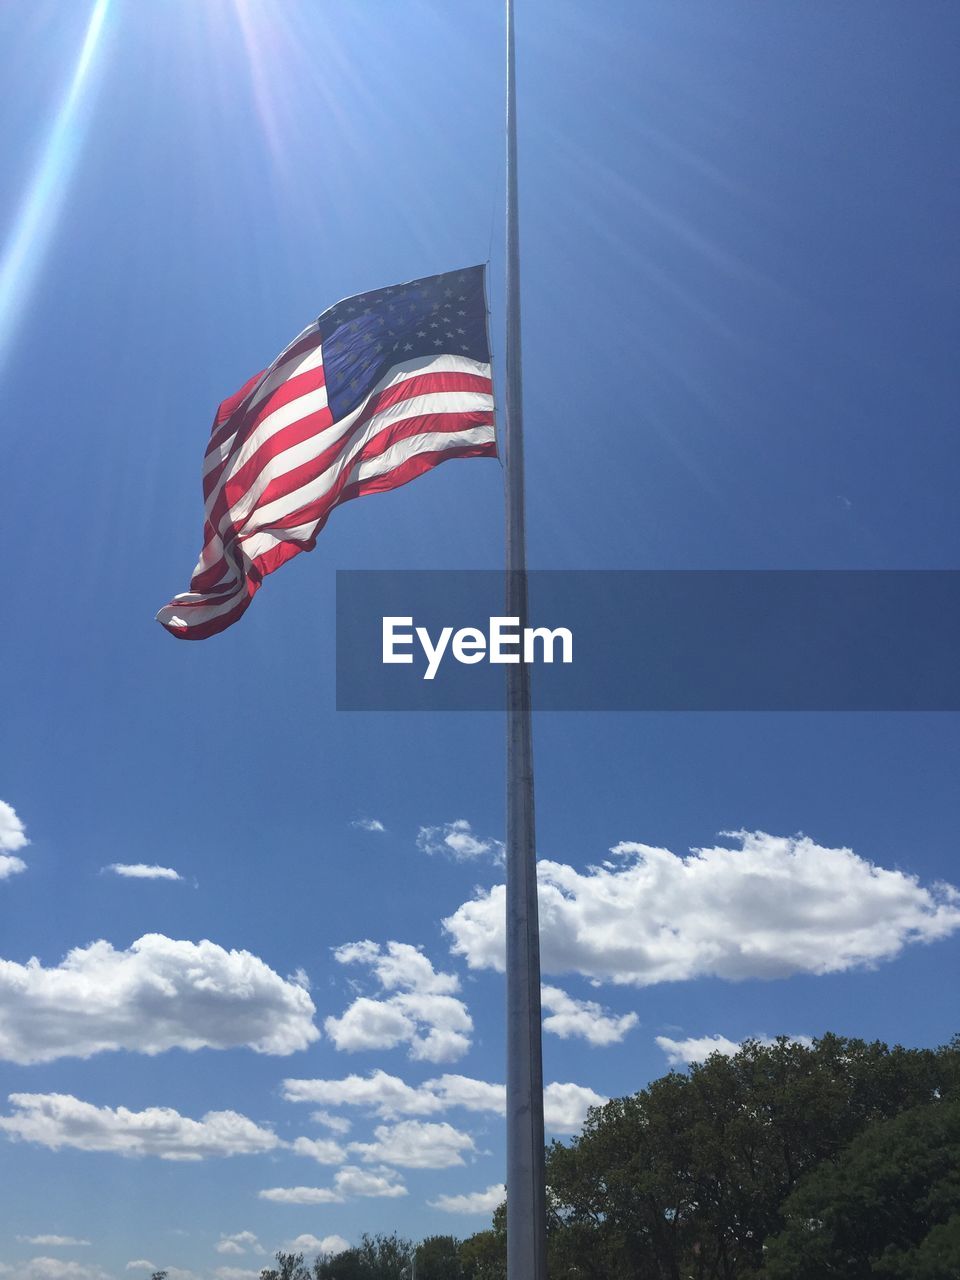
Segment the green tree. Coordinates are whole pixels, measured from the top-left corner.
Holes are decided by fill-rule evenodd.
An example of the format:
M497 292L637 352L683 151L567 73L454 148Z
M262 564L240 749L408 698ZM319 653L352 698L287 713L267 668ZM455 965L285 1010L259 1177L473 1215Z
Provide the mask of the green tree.
M827 1035L810 1047L781 1038L771 1046L749 1041L731 1058L716 1053L688 1073L671 1072L632 1097L618 1099L590 1112L581 1135L567 1147L555 1142L548 1151L550 1275L556 1280L741 1280L760 1275L764 1260L762 1241L782 1228L781 1205L802 1177L824 1160L832 1160L867 1124L936 1098L958 1080L960 1049L957 1041L941 1050L908 1050Z
M506 1207L504 1202L494 1211L492 1229L477 1233L461 1242L459 1248L459 1254L464 1280L506 1280Z
M506 1259L505 1242L501 1242L494 1231L489 1230L475 1234L461 1243L459 1253L462 1270L465 1280L506 1280Z
M415 1249L416 1269L416 1280L463 1280L464 1273L460 1252L460 1243L455 1237L448 1235L439 1235L425 1238Z
M305 1265L303 1254L295 1254L278 1251L275 1256L276 1268L261 1269L260 1280L311 1280L309 1268Z
M388 1236L380 1234L370 1236L365 1234L361 1237L360 1252L365 1263L368 1267L371 1280L405 1280L409 1273L413 1250L412 1242L394 1233Z
M960 1273L960 1100L950 1099L908 1109L892 1119L874 1123L848 1145L835 1163L826 1162L803 1178L783 1206L784 1230L767 1243L765 1274L772 1280L823 1280L841 1275L849 1280L884 1277L888 1280L954 1280Z
M631 1097L617 1099L589 1113L581 1135L566 1146L555 1142L548 1150L548 1250L550 1280L776 1280L770 1267L794 1265L791 1252L808 1245L815 1214L791 1218L792 1195L808 1188L807 1178L845 1168L851 1144L915 1107L927 1123L960 1096L960 1037L938 1050L911 1050L827 1035L809 1046L781 1038L771 1045L748 1042L732 1057L715 1054L687 1072L671 1072ZM893 1280L955 1280L959 1275L960 1206L951 1199L953 1183L940 1179L936 1200L915 1207L927 1226L869 1258L870 1275ZM417 1249L417 1280L505 1280L505 1211L499 1206L491 1228L458 1243L451 1237L431 1237ZM395 1235L363 1236L356 1248L314 1261L313 1280L410 1280L412 1243ZM262 1272L264 1280L309 1280L301 1256L277 1254L277 1268ZM817 1277L805 1262L802 1270L783 1274ZM822 1275L858 1277L844 1267Z
M945 1223L934 1227L908 1260L904 1257L900 1274L904 1280L954 1280L960 1273L960 1214L955 1214Z
M313 1270L314 1280L408 1280L413 1250L412 1242L394 1234L363 1235L358 1245L332 1257L320 1257L315 1261Z
M314 1280L369 1280L369 1272L359 1250L354 1247L334 1255L321 1255L314 1262Z

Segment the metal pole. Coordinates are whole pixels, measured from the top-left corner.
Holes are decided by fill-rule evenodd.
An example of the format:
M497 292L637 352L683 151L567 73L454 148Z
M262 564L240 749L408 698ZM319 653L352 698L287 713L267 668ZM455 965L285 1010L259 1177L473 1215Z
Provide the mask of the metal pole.
M506 954L507 996L507 1272L509 1280L546 1280L546 1229L539 939L536 862L530 673L526 663L507 665L507 833ZM506 614L527 626L527 584L525 534L521 354L514 19L512 0L506 0L507 38L507 145L505 486Z

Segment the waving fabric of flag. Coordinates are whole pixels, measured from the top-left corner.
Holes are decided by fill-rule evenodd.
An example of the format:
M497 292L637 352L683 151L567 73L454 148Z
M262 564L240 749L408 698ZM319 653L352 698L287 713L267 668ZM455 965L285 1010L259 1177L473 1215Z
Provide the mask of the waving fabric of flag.
M204 460L204 544L188 592L177 596L157 614L157 620L177 638L203 639L230 626L246 609L264 577L301 551L310 550L333 508L354 497L397 488L451 457L497 456L483 267L479 265L347 298L321 314L265 369L219 406Z

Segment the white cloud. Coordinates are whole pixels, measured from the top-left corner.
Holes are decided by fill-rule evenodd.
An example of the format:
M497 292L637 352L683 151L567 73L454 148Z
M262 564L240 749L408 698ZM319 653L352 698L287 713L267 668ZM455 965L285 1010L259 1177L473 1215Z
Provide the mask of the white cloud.
M581 872L565 864L543 861L538 864L542 964L546 973L576 972L597 980L640 986L710 976L732 979L784 977L796 973L822 974L871 965L896 955L909 943L945 938L960 927L960 891L941 882L925 887L909 873L876 867L847 848L824 848L805 836L781 838L761 833L738 832L739 848L696 849L687 857L638 843L621 843L612 850L618 860ZM465 903L443 923L453 939L452 950L475 968L504 969L504 888L501 884Z
M325 1110L316 1110L311 1113L310 1118L313 1122L319 1124L340 1135L345 1135L351 1130L351 1121L345 1117L335 1115Z
M376 1069L367 1077L353 1074L341 1079L286 1079L282 1082L283 1094L286 1101L316 1103L328 1106L356 1106L366 1108L386 1118L398 1115L423 1115L442 1110L443 1106L439 1099L420 1088L412 1087L397 1077Z
M383 989L411 991L421 994L454 994L459 990L460 982L456 974L437 972L430 961L419 948L408 944L389 941L384 948L368 939L340 946L334 950L334 958L342 965L365 964L370 968Z
M324 1028L338 1050L346 1052L381 1049L389 1049L410 1041L416 1036L416 1024L392 1003L361 997L352 1003L340 1017L330 1016L325 1019Z
M616 1017L596 1002L575 999L561 989L553 986L543 985L541 994L542 1006L550 1013L543 1021L543 1029L564 1039L578 1035L594 1046L605 1046L621 1042L629 1030L637 1025L638 1017L634 1012Z
M482 1191L458 1195L441 1195L437 1199L428 1202L429 1206L445 1212L467 1214L491 1214L504 1200L506 1196L505 1184L495 1184Z
M410 1037L408 1055L411 1060L441 1063L456 1061L470 1049L473 1023L465 1004L454 997L411 993L391 997L392 1001L410 1020L416 1032Z
M406 1120L394 1124L378 1126L374 1132L375 1141L371 1143L353 1143L350 1147L351 1152L358 1154L364 1162L375 1162L412 1168L440 1169L465 1164L461 1152L475 1152L474 1142L470 1136L445 1122L440 1123Z
M26 836L24 825L11 805L4 801L0 800L0 852L12 853L26 846L30 842Z
M133 1270L152 1271L163 1270L169 1280L200 1280L199 1276L193 1271L170 1265L160 1266L143 1259L131 1260L126 1265L126 1270ZM232 1268L223 1267L216 1270L213 1274L219 1277L223 1277L225 1273L230 1273L224 1280L230 1280L230 1276L243 1278L248 1276L259 1277L259 1272L247 1272Z
M258 1280L261 1274L261 1270L253 1270L241 1267L225 1266L221 1266L214 1269L213 1275L218 1280Z
M473 1111L505 1114L505 1088L503 1084L491 1083L460 1075L447 1074L425 1083L424 1089L439 1100L442 1108L459 1107Z
M385 826L380 820L372 818L359 818L351 823L352 827L368 832L375 833L384 833L386 830Z
M26 864L21 858L14 856L16 851L26 846L29 842L26 836L24 825L11 805L0 799L0 881L26 870Z
M504 1115L506 1109L505 1086L458 1075L446 1075L427 1081L415 1088L394 1076L377 1069L367 1077L352 1075L338 1080L310 1079L287 1079L283 1081L283 1096L288 1101L313 1102L334 1106L358 1106L387 1119L403 1115L433 1115L458 1106L473 1111ZM601 1106L608 1100L587 1087L572 1083L552 1082L544 1090L545 1125L554 1134L578 1132L590 1106Z
M237 1233L229 1234L222 1234L220 1239L215 1246L217 1252L223 1254L239 1255L249 1252L260 1255L266 1253L256 1235L248 1230Z
M481 838L474 833L471 825L466 819L460 819L438 826L419 828L417 843L419 850L432 855L440 854L452 857L459 861L466 861L490 855L497 861L503 861L504 846L501 841L491 838Z
M34 958L25 965L0 959L0 1058L23 1064L52 1061L65 1056L87 1057L105 1050L122 1049L153 1054L175 1047L186 1049L248 1047L258 1052L281 1055L303 1049L320 1037L313 1023L314 1004L301 982L281 978L260 959L246 951L228 951L209 941L194 943L149 933L121 952L104 940L71 951L58 967L45 968Z
M312 1205L336 1203L342 1203L344 1198L332 1189L302 1186L280 1187L259 1190L258 1195L260 1199L276 1203L304 1205Z
M342 1253L351 1247L348 1241L337 1233L320 1238L307 1232L298 1236L287 1245L287 1251L295 1253L315 1253L327 1256L332 1256Z
M16 874L23 873L26 869L26 863L20 858L13 855L4 854L0 854L0 880L6 879Z
M656 1036L656 1044L664 1051L671 1066L704 1062L712 1053L719 1053L725 1056L733 1056L741 1047L741 1042L736 1042L717 1034L713 1036L693 1037L678 1041L665 1036ZM764 1045L771 1045L775 1043L774 1038L762 1034L750 1038ZM813 1043L811 1038L806 1036L792 1036L791 1041L809 1046Z
M336 1173L334 1180L335 1188L345 1197L385 1197L392 1198L407 1195L407 1189L394 1170L387 1168L367 1170L347 1165Z
M574 1134L580 1130L590 1108L604 1105L608 1099L589 1088L572 1083L551 1083L544 1088L544 1119L546 1130L556 1134Z
M342 1163L346 1157L346 1153L342 1147L334 1141L329 1139L313 1139L305 1137L298 1137L293 1142L292 1149L298 1154L310 1157L319 1163L333 1165Z
M98 1266L78 1263L73 1261L40 1256L17 1266L16 1270L17 1280L110 1280L108 1273Z
M89 1240L53 1234L43 1234L34 1236L17 1235L17 1241L37 1246L54 1247L72 1247L89 1246L91 1242Z
M670 1065L687 1065L704 1061L710 1054L715 1052L728 1056L735 1054L740 1048L739 1043L718 1034L714 1036L706 1036L678 1041L665 1036L656 1036L656 1043L666 1055Z
M138 1259L127 1262L125 1270L152 1271L164 1270L169 1280L199 1280L196 1274L190 1270L168 1265L161 1267L145 1259ZM258 1276L257 1272L246 1272L233 1268L218 1268L214 1274L220 1277L225 1272L242 1277L251 1275Z
M193 1271L170 1265L159 1267L153 1263L142 1259L127 1262L125 1270L135 1270L152 1271L163 1270L169 1280L200 1280L199 1276ZM258 1280L260 1272L252 1272L234 1268L222 1267L215 1270L214 1275L221 1280L243 1280L247 1277L253 1277ZM57 1280L54 1276L50 1280Z
M209 1112L198 1121L183 1116L171 1108L152 1107L136 1113L125 1108L98 1107L66 1094L39 1094L13 1093L9 1100L15 1109L12 1115L0 1116L0 1130L12 1138L32 1142L56 1150L64 1147L134 1156L150 1155L170 1160L199 1160L212 1156L229 1156L270 1151L282 1145L275 1134L234 1111Z
M343 965L366 965L383 991L396 992L383 1000L359 996L340 1017L329 1016L324 1023L325 1030L338 1049L345 1052L393 1048L406 1044L410 1059L437 1062L454 1061L469 1049L473 1024L465 1004L450 993L459 990L459 980L455 974L438 972L418 947L391 941L384 947L366 939L336 948L334 958Z
M179 881L184 878L174 869L157 865L113 863L102 868L102 872L111 872L124 878L147 879L160 879L172 881Z
M335 1173L332 1187L315 1187L299 1186L286 1188L280 1187L261 1190L258 1194L261 1199L277 1203L309 1205L340 1203L355 1197L399 1197L407 1194L407 1189L394 1170L384 1167L368 1170L348 1164Z

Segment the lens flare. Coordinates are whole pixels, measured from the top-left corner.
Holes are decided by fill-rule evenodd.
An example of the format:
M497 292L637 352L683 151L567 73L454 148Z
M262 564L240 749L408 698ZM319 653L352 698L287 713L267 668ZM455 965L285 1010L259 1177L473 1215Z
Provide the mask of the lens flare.
M111 0L95 0L77 62L0 257L0 366L4 360L27 293L37 274L56 225L70 179L81 149L86 123L85 107Z

